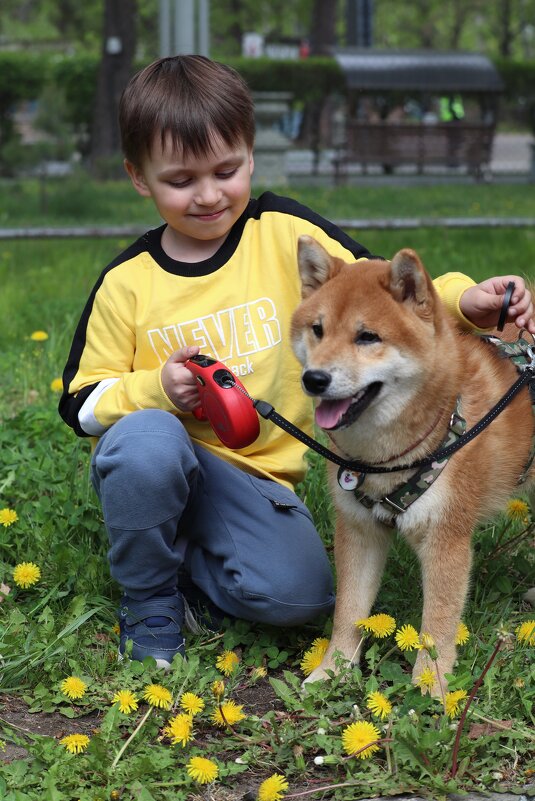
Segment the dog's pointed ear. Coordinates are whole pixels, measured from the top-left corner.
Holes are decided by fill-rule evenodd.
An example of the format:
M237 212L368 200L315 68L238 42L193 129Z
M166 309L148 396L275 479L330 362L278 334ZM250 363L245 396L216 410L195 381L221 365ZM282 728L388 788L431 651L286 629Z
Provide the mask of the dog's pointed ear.
M306 298L337 273L339 269L338 260L331 256L319 242L310 236L303 235L298 238L298 264L302 287L302 297Z
M391 262L390 283L390 291L395 300L401 303L412 302L422 314L429 313L433 306L433 289L431 280L416 252L410 249L404 249L397 252Z

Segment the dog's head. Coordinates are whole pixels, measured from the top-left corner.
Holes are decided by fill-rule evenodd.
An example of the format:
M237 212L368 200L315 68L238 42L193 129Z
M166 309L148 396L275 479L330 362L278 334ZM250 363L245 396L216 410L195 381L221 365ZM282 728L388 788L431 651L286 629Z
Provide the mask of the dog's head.
M349 427L359 418L362 426L375 428L392 422L423 387L430 373L435 368L437 334L443 326L444 313L430 278L415 252L407 249L399 251L390 262L373 259L350 265L332 256L312 237L301 236L298 245L298 257L303 299L292 318L292 342L295 353L302 365L302 386L306 393L317 398L316 421L319 426L330 431Z

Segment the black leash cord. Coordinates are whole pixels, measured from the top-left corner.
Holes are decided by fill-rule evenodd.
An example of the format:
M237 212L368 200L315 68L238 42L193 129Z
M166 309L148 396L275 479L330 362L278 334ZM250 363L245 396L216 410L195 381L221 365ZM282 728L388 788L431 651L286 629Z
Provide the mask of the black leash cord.
M278 414L270 404L261 400L253 400L253 404L257 411L263 418L271 421L291 435L325 458L346 469L369 474L379 474L397 472L426 466L435 461L440 461L448 457L465 445L483 431L502 411L525 384L535 378L535 372L533 367L527 367L508 391L482 419L450 445L410 464L391 467L384 467L371 465L362 462L345 460L332 451L328 449L299 429L285 418Z

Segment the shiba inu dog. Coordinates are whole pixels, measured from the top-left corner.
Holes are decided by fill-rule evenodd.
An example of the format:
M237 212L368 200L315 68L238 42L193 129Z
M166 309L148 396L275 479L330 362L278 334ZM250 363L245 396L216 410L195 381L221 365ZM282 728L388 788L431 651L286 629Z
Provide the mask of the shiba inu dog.
M470 333L463 333L441 302L416 252L406 249L397 253L391 262L375 260L351 265L331 256L313 238L300 237L298 256L303 298L292 319L292 344L302 367L302 384L305 392L317 399L316 424L328 433L334 452L343 458L385 468L409 465L434 453L458 437L464 423L469 430L488 413L520 376L515 365L493 345ZM335 668L333 656L337 651L350 661L357 652L361 636L354 622L368 616L375 600L394 529L404 536L420 559L424 598L421 631L432 636L438 655L434 695L447 685L443 675L452 671L456 655L455 639L467 593L471 563L471 534L476 524L504 507L521 475L532 488L535 468L528 467L534 432L534 418L529 390L525 385L489 426L449 457L418 469L362 474L329 464L329 480L336 513L335 550L337 593L332 640L322 663L306 681L327 677L326 670ZM425 667L435 668L426 651L420 649L412 677L417 678ZM508 339L518 339L510 325L503 336Z

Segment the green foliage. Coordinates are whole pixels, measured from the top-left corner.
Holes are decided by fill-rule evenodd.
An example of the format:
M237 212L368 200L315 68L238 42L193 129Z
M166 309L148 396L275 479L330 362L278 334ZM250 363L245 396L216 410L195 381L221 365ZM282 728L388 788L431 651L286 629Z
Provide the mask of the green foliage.
M497 68L503 78L505 86L504 93L505 97L516 99L517 106L524 112L526 120L532 133L535 135L535 61L516 61L504 59L500 59L496 63Z
M335 59L324 57L315 57L301 60L271 60L266 58L252 59L243 58L227 60L244 78L252 91L282 91L291 92L296 100L303 103L323 99L332 94L345 91L343 74Z
M5 111L10 111L13 104L19 101L36 99L50 75L49 66L49 60L35 54L4 51L0 51L0 108Z
M89 130L91 122L91 115L94 103L99 59L95 56L83 54L81 55L56 57L53 62L52 71L53 80L60 86L65 94L68 108L68 120L79 129Z
M7 168L13 166L5 152L5 146L15 138L13 119L13 114L16 104L25 100L32 100L38 97L48 79L48 73L47 69L39 57L25 53L23 59L17 52L0 52L0 174L5 173Z

